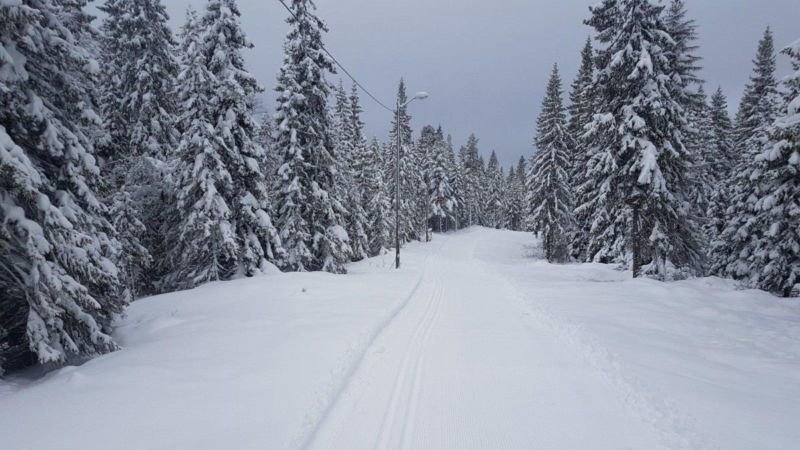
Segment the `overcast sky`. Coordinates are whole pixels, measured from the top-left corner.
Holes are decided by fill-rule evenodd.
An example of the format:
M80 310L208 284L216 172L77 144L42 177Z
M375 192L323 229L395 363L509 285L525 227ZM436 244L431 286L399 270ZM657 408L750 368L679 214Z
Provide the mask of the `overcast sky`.
M327 23L330 29L325 41L328 48L365 86L386 103L392 104L399 78L404 77L411 92L422 90L430 92L431 98L411 106L414 129L418 131L425 124L441 124L459 147L472 131L481 139L481 150L485 155L495 148L504 166L516 162L520 155L531 155L536 119L552 64L556 62L561 66L566 91L577 69L580 49L591 30L582 23L593 0L317 0L318 13ZM758 40L768 24L774 29L778 48L800 38L800 0L687 0L690 14L698 22L705 68L703 74L711 90L720 84L735 107L749 75ZM247 55L249 67L266 89L265 105L272 111L275 79L282 60L282 43L287 30L285 19L288 13L277 0L239 0L244 28L256 48ZM384 140L392 117L362 95L368 132ZM176 31L183 21L188 3L200 11L206 0L164 0ZM781 57L781 77L789 71L785 58Z

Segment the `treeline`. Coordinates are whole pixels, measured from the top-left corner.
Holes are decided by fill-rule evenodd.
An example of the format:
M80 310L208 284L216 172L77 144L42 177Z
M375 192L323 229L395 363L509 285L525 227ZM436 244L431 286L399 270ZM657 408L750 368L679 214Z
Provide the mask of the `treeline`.
M546 256L553 262L590 261L631 265L635 274L662 279L711 274L740 280L746 285L789 297L800 278L800 41L781 51L792 61L794 74L780 82L776 74L776 52L772 33L768 28L759 42L751 77L734 120L729 117L727 99L719 87L707 98L697 43L698 29L683 0L672 0L665 6L650 0L606 0L592 8L585 23L596 31L583 50L581 67L569 93L570 107L563 106L562 82L556 67L551 77L537 126L536 151L528 165L525 228L542 234Z

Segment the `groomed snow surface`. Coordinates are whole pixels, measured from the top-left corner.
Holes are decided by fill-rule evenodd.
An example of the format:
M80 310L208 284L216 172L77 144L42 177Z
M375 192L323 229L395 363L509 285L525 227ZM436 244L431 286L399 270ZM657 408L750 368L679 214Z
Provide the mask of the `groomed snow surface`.
M667 448L797 449L800 438L800 303L759 292L736 290L734 283L712 278L670 283L629 279L629 274L601 265L554 266L542 261L535 240L527 234L475 228L404 248L402 271L393 271L391 254L350 266L351 275L281 274L207 285L198 289L137 301L115 335L125 349L78 366L65 368L34 381L19 377L0 382L0 449L433 449L644 449Z

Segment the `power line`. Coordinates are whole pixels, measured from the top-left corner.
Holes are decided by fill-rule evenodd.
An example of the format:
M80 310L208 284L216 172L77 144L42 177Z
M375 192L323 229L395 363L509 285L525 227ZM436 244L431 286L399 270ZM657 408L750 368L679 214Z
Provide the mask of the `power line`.
M321 48L348 77L370 98L379 105L388 111L394 114L395 110L387 106L382 102L368 90L345 68L325 47L321 42ZM299 18L283 0L278 0L284 7L295 19L299 21Z

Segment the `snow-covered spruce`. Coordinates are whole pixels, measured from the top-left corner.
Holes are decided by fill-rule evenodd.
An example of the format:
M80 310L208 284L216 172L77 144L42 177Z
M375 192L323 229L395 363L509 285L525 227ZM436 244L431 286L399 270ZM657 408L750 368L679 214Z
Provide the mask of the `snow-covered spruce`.
M346 230L345 209L340 198L336 197L337 161L327 108L327 100L331 87L324 75L335 72L333 62L322 50L322 34L327 31L323 22L314 15L315 4L309 0L293 0L290 5L293 15L286 20L291 28L284 45L285 57L278 76L275 141L275 149L282 155L277 184L277 225L287 253L282 265L285 269L299 271L322 270L337 273L345 273L345 264L350 257L349 237Z
M509 172L507 183L507 201L506 220L504 228L514 231L522 231L527 229L527 209L525 206L527 187L527 162L524 157L520 157L519 161L516 167L512 166Z
M592 17L586 22L597 30L599 40L604 46L596 58L598 73L593 87L598 95L597 112L590 126L590 147L583 190L591 193L578 208L578 212L591 216L588 256L597 261L629 261L631 248L641 247L640 263L650 263L653 274L660 279L666 277L667 264L697 270L702 267L702 252L697 226L688 207L687 176L693 161L684 144L685 112L680 102L683 87L671 75L675 46L661 18L663 7L654 5L650 0L607 0L591 9ZM632 210L641 211L638 235L632 236Z
M429 213L428 221L431 228L439 232L451 229L455 220L455 211L456 199L450 181L450 172L456 168L452 166L453 154L446 142L443 130L440 125L435 131L433 141L429 143L430 169L428 189ZM422 145L423 138L419 144Z
M335 100L331 114L332 130L337 166L336 193L343 203L346 209L345 217L346 223L346 229L350 238L351 258L354 262L368 257L369 238L366 231L367 218L363 202L363 181L362 177L364 153L366 145L363 139L363 124L360 119L360 106L355 91L349 97L341 81L335 91Z
M415 154L414 143L412 137L411 118L405 105L408 100L404 80L400 79L398 87L396 102L400 107L398 123L398 114L393 114L386 151L386 161L389 166L388 191L395 207L396 197L396 177L398 160L397 156L398 134L402 142L402 146L399 151L399 168L400 190L399 209L400 223L399 227L401 244L420 238L418 225L415 221L416 215L415 203L417 191L422 181L420 170L415 165L419 162Z
M179 98L183 112L181 119L183 134L178 150L180 161L177 177L178 206L181 216L174 260L179 262L167 279L172 288L188 288L208 281L229 279L235 276L251 276L259 272L266 262L281 262L283 252L277 232L272 224L265 173L266 156L264 149L253 140L258 128L252 119L254 98L261 90L254 78L245 68L242 50L252 47L241 29L238 8L234 0L211 0L197 23L187 25L184 32L182 71L179 77Z
M369 238L369 244L368 248L370 256L376 256L393 245L391 239L391 230L392 222L391 218L392 202L387 190L387 184L385 180L385 163L383 159L383 151L377 139L373 139L367 150L364 169L361 175L364 180L365 209L367 213L367 234Z
M711 190L705 215L705 234L712 242L723 231L725 224L725 211L728 207L725 192L725 187L731 178L735 160L733 141L734 135L734 130L728 110L728 101L721 88L718 88L712 96L709 108L713 137L709 154L708 162L710 166L707 171L714 174L714 185Z
M762 169L756 162L756 158L771 147L770 129L778 115L780 102L776 72L777 64L772 31L768 28L759 42L752 75L744 93L736 118L735 133L735 168L721 195L727 206L720 235L712 243L712 272L727 277L745 280L757 275L752 272L758 242L764 237L765 227L756 223L756 201L772 193L759 190L767 187L756 180L762 176Z
M568 172L570 167L570 150L573 146L567 127L566 114L562 99L562 83L557 65L555 65L548 83L540 114L537 123L537 134L535 140L536 151L531 161L528 192L529 196L526 202L529 209L529 228L542 236L545 256L550 262L563 263L569 261L569 237L573 221L572 213L573 201Z
M492 150L484 175L484 180L482 184L486 195L486 199L483 224L488 227L500 229L504 224L504 219L506 214L507 202L504 170L500 165L496 152Z
M484 163L481 160L478 147L479 139L472 133L468 138L466 145L459 150L459 163L462 180L461 184L463 200L463 206L460 210L461 214L460 221L463 227L467 227L480 224L484 205L481 202L482 189L481 188L481 181Z
M99 8L106 14L101 29L102 93L101 102L107 136L99 147L108 175L108 181L111 189L109 201L117 215L115 219L120 229L120 236L127 249L118 263L123 269L136 271L126 277L129 287L136 295L159 292L158 280L172 268L168 255L170 238L168 234L175 220L175 210L163 205L173 203L174 191L171 162L178 143L177 106L174 93L178 71L178 63L174 53L175 41L168 24L169 18L162 0L107 0Z
M800 40L783 51L791 58L794 72L784 82L784 97L776 119L766 130L768 139L760 145L761 151L754 154L755 148L745 155L749 160L739 166L747 171L737 178L737 194L730 221L722 236L719 249L727 249L721 244L726 240L735 240L737 246L731 246L730 250L740 249L738 255L729 255L727 260L731 261L723 270L754 287L788 297L800 279L800 168Z
M106 218L107 210L97 195L102 183L91 138L85 134L84 119L95 115L82 88L89 84L93 62L63 20L68 16L62 2L38 0L0 3L0 105L0 208L0 338L0 371L19 369L35 363L61 363L112 351L117 348L110 335L110 325L127 303L128 299L113 261L120 249L113 228Z
M595 72L594 61L594 51L590 37L586 42L581 52L581 62L578 73L571 86L568 129L571 136L572 147L570 152L569 173L571 188L576 204L583 204L581 200L592 195L591 191L585 192L581 189L588 181L583 177L587 176L586 166L589 140L585 137L587 125L591 123L594 113L593 81ZM585 261L588 244L588 238L591 226L589 211L582 213L574 214L575 223L571 239L572 257L579 261Z

